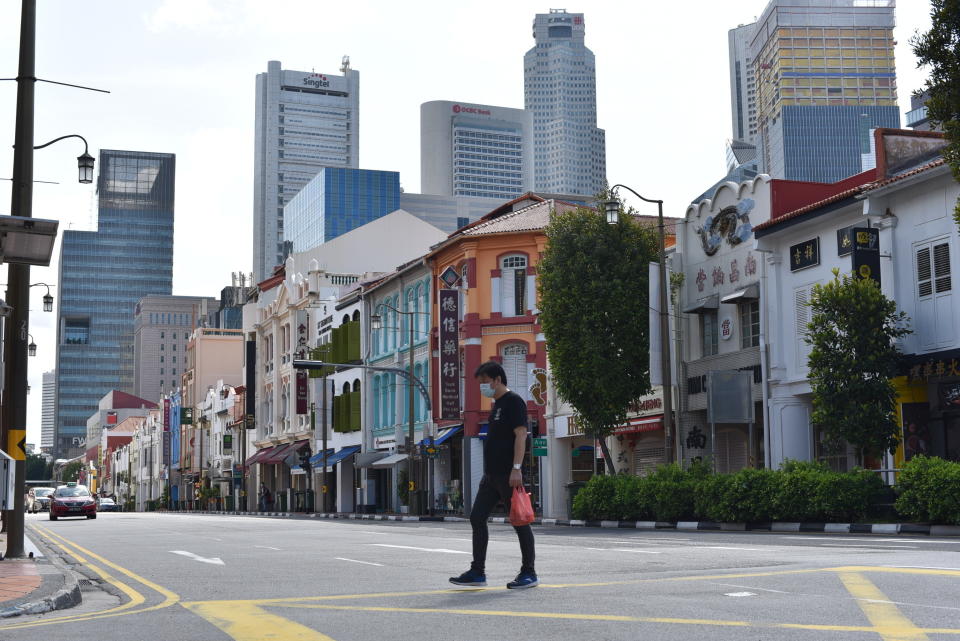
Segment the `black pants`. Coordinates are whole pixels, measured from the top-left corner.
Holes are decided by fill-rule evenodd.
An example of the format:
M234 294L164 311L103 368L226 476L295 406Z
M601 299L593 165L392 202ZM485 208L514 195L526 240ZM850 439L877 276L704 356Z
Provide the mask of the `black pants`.
M502 500L509 513L513 491L509 484L509 475L484 475L481 481L473 505L470 517L473 533L473 562L470 568L481 573L485 573L485 563L489 537L487 521L496 504ZM514 528L518 535L522 556L521 572L534 572L535 552L533 531L530 524Z

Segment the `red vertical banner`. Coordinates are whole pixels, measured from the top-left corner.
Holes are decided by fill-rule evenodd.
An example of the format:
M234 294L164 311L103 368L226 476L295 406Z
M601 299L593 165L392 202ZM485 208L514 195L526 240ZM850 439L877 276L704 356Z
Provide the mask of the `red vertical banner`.
M163 460L163 465L169 466L171 463L171 438L170 427L171 405L169 398L165 398L163 401L163 448L162 456Z
M439 310L440 392L440 419L445 420L457 420L461 418L460 397L459 321L459 291L454 289L440 289L438 298Z

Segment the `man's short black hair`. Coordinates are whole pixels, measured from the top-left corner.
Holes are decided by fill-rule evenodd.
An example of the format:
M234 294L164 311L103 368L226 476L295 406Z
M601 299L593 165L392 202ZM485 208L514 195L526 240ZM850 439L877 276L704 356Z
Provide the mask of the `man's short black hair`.
M485 375L491 379L499 378L504 385L508 384L506 374L501 364L494 361L488 361L478 367L475 373L475 378Z

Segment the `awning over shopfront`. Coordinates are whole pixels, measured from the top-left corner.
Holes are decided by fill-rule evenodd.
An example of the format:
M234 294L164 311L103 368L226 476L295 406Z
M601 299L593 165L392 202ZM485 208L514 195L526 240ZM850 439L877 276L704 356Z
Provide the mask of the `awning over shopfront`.
M246 460L245 465L248 466L259 463L266 457L272 454L278 446L269 446L261 449L256 452Z
M612 432L614 434L624 434L650 432L659 430L663 428L663 415L640 417L629 419L627 424L616 427Z
M336 452L332 449L328 450L327 459L327 467L329 468L343 461L352 457L360 451L361 447L357 445L355 446L349 446L342 448ZM312 457L310 463L315 468L322 468L323 464L323 453L321 452Z
M439 433L437 437L434 440L434 445L440 445L442 444L463 430L463 425L458 425Z
M759 299L759 285L755 283L735 292L723 297L720 302L724 304L737 304L737 303L754 301Z
M295 452L308 443L307 439L291 443L278 445L273 452L257 461L262 464L278 464L283 463L290 454Z
M353 465L357 468L368 468L372 467L373 463L388 457L388 453L380 451L373 451L369 452L365 452L357 454Z
M370 467L377 469L382 469L391 467L407 459L408 455L405 453L400 454L393 454L372 463Z
M683 313L691 313L700 314L719 309L719 294L715 294L699 300L693 304L683 309Z

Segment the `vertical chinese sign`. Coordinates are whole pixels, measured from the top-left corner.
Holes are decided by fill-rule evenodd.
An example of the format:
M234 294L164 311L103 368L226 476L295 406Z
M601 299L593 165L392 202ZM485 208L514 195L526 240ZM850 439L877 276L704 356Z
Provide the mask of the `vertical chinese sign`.
M294 358L298 360L304 360L309 357L308 338L308 332L309 322L306 310L298 310L296 318L296 344L294 348ZM296 413L300 415L308 414L309 409L309 374L307 370L296 370Z
M460 420L460 370L459 347L459 291L454 289L439 289L439 338L440 360L439 364L440 378L440 419L445 420Z
M164 398L163 403L163 466L169 466L171 461L171 441L170 426L171 404L169 398Z

